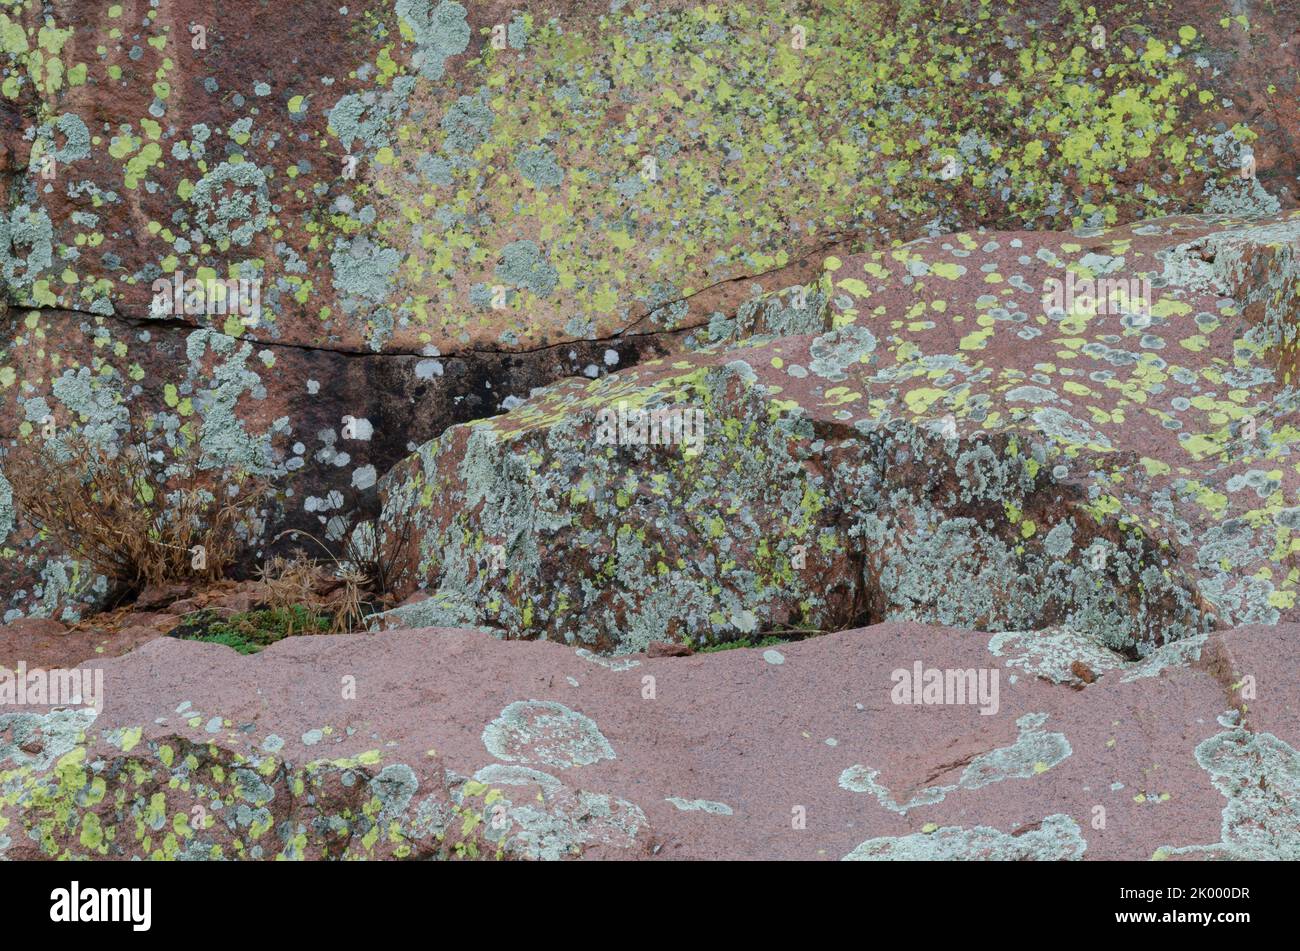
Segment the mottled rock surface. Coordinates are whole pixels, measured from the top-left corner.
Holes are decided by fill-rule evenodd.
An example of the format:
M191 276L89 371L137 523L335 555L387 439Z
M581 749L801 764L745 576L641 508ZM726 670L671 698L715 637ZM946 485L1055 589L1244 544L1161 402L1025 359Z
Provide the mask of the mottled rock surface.
M1300 21L1291 2L1204 0L1165 4L878 0L460 3L455 0L11 1L0 4L0 858L961 858L1300 858L1300 728L1293 643L1300 626ZM21 519L11 481L24 443L121 445L135 419L207 474L250 473L271 486L264 505L240 529L242 579L306 530L337 550L359 520L379 513L378 552L396 583L371 634L286 637L257 656L164 636L199 607L246 612L259 595L186 586L107 613L109 583ZM76 665L105 681L102 709L19 696L11 670Z
M41 420L115 439L121 402L144 404L173 437L222 447L212 465L267 469L279 492L265 519L265 538L293 526L326 533L342 509L373 510L372 477L448 425L498 411L564 375L598 375L664 351L678 332L723 322L761 295L816 277L823 259L887 240L981 225L995 228L1097 226L1179 212L1269 213L1295 204L1297 104L1294 17L1270 5L1211 2L1157 9L1111 2L1087 13L1035 2L1004 12L980 3L778 3L552 3L541 9L437 0L254 2L18 0L0 12L0 442L31 438ZM90 570L15 527L5 477L0 473L0 616L77 616L102 601L103 586ZM159 304L155 281L245 281L259 290L257 314ZM371 440L344 446L346 419L361 420Z
M1185 640L1134 663L1075 632L997 636L905 623L874 626L780 646L685 657L608 659L555 644L502 642L477 632L438 629L287 639L250 658L217 646L164 639L103 663L103 712L7 713L0 717L0 852L8 857L436 857L463 835L513 857L816 859L1294 859L1300 856L1300 709L1296 699L1295 625L1246 627ZM967 704L900 703L899 685L917 668L966 672L990 688ZM1061 663L1088 656L1100 674L1091 686L1058 679Z
M0 444L44 439L44 427L50 424L54 444L76 429L102 444L118 444L127 428L128 403L154 421L169 447L197 444L200 468L209 472L245 470L269 481L274 491L263 507L263 532L248 537L251 558L264 553L261 543L295 527L336 543L357 514L375 510L377 479L393 465L450 423L495 413L560 377L602 372L660 351L648 337L608 343L585 343L529 354L493 354L438 359L406 355L353 354L334 350L268 345L207 330L59 311L11 311L7 339L0 336ZM71 620L100 603L106 588L88 567L64 556L15 518L9 482L0 470L0 532L6 543L0 562L0 620L28 614ZM5 388L4 379L22 381Z
M619 651L639 650L661 635L706 642L790 629L833 630L884 619L911 619L994 631L1070 624L1135 655L1166 642L1226 625L1296 619L1300 414L1294 377L1300 321L1300 216L1271 219L1177 218L1084 233L963 233L829 262L822 286L805 292L825 302L799 320L781 318L783 336L755 335L644 364L597 381L560 383L508 414L451 429L385 476L384 527L390 540L412 531L419 544L406 546L406 584L434 596L398 612L391 623L486 624L515 637L541 637ZM1054 280L1070 291L1062 306L1043 293ZM1094 282L1091 299L1075 295L1084 281ZM770 329L766 311L748 329Z
M1240 186L1237 204L1277 205L1258 184L1238 180L1242 151L1255 155L1257 175L1294 191L1296 159L1278 126L1295 113L1295 76L1263 68L1296 24L1263 8L1221 25L1214 3L1155 12L1114 2L1090 16L1042 2L1011 13L980 4L808 3L795 10L773 0L720 5L556 3L543 11L429 0L207 6L183 0L97 5L26 0L6 7L3 98L12 117L11 213L4 259L15 303L147 316L153 278L179 268L263 276L269 313L248 335L260 340L371 350L519 348L613 333L658 310L659 325L681 323L672 302L709 286L785 266L851 233L898 234L907 223L1070 225L1193 210ZM1234 95L1270 96L1284 111L1248 128ZM505 309L491 306L494 284L507 288ZM41 178L44 156L56 159L55 179Z

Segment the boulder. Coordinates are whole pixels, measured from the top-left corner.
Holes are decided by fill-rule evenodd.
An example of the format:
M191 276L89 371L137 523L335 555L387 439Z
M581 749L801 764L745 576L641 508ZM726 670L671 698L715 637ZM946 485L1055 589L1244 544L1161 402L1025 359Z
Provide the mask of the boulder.
M606 650L637 651L663 636L700 643L903 619L997 631L1067 624L1135 656L1164 643L1226 625L1295 619L1300 576L1295 565L1297 394L1293 379L1300 311L1300 216L1273 219L1179 218L1084 233L963 233L828 262L817 308L782 318L785 335L753 334L644 364L597 381L563 381L505 415L449 429L384 477L381 537L403 591L426 590L432 597L391 613L388 624L490 625L511 637L540 637Z
M98 7L22 2L5 14L5 101L11 123L10 207L2 258L15 303L142 319L154 314L155 278L260 279L263 314L248 327L229 315L169 313L179 323L229 330L256 340L358 351L518 349L614 335L642 322L671 327L709 314L683 302L703 289L789 267L859 233L898 235L919 223L1061 226L1148 217L1156 212L1275 210L1279 200L1240 168L1247 153L1265 183L1294 190L1295 56L1276 47L1295 25L1271 10L1220 22L1226 3L1135 13L1105 4L1083 17L1040 1L1030 11L998 12L971 2L968 16L929 17L888 4L810 3L796 13L762 0L716 7L672 2L608 9L564 1L543 12L433 0L210 9L182 0Z
M0 18L0 449L51 423L117 437L122 404L143 404L171 433L184 430L213 447L212 466L263 469L277 489L262 528L247 539L251 557L287 528L337 535L345 511L374 513L373 478L449 425L497 412L564 376L595 376L674 349L679 334L719 325L770 293L815 279L828 255L841 259L869 244L983 225L1000 229L1092 227L1179 212L1270 213L1294 205L1297 71L1287 12L1252 8L1248 18L1223 0L1135 12L1105 3L1080 15L1040 1L1007 13L971 2L966 15L934 17L892 1L853 6L816 1L795 12L765 0L717 6L663 2L598 7L566 0L541 10L429 0L203 6L190 0L131 0L107 5L21 0ZM16 524L0 457L0 617L49 616L71 621L102 604L108 589L91 569Z
M54 444L76 431L105 446L121 445L128 430L128 406L154 421L169 447L197 444L200 474L246 470L271 485L260 523L247 534L244 558L249 561L302 543L289 536L270 546L289 529L309 532L326 545L336 545L348 527L377 509L376 481L394 463L451 423L501 411L547 382L588 371L596 375L660 350L649 337L610 344L587 344L523 355L491 354L443 359L405 355L355 355L335 350L264 345L204 328L141 324L98 315L14 309L6 328L0 328L0 450L36 439ZM104 604L109 586L91 568L32 532L16 510L0 453L0 537L6 540L0 559L0 617L49 616L71 621Z
M471 630L431 629L286 639L251 657L218 646L163 639L94 666L103 673L102 708L31 709L0 713L0 853L7 858L145 858L242 859L483 857L733 859L1297 859L1300 723L1294 702L1296 625L1246 627L1187 638L1135 662L1072 629L991 635L903 621L813 638L771 649L739 649L711 655L611 658L551 643L504 642ZM1099 671L1095 682L1077 689L1059 675L1083 656Z
M142 644L161 636L162 632L157 627L136 623L125 623L112 631L89 625L68 628L56 620L45 618L23 618L0 626L0 667L12 672L18 670L20 664L29 669L71 668L96 658L117 656L127 653Z

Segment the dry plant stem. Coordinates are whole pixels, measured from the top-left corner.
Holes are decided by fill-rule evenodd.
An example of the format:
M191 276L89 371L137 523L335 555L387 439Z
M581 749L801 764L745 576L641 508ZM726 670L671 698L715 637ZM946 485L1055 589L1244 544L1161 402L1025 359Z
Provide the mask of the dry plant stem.
M363 627L367 615L361 603L361 590L370 580L367 575L353 568L345 567L319 539L307 532L292 528L273 539L272 544L286 536L303 536L312 540L335 565L334 577L343 583L342 595L325 600L318 596L317 589L321 573L318 565L300 555L293 560L275 559L263 568L262 577L273 605L287 608L296 604L305 606L314 615L330 614L330 633L343 633Z
M345 589L340 610L336 617L335 627L347 622L347 630L355 629L363 623L367 615L361 605L360 596L361 589L368 589L371 595L381 600L390 593L395 571L414 535L413 520L408 516L394 531L395 541L388 545L380 545L378 531L373 521L352 524L346 533L341 557L336 557L331 549L311 533L297 529L287 530L272 540L272 544L287 536L302 536L311 540L335 566L335 576L344 580ZM373 551L367 552L356 541L357 529L369 525L374 535L372 541ZM356 576L349 582L349 575Z
M219 580L240 549L238 525L253 520L268 491L265 483L240 472L200 472L199 449L195 443L179 451L166 445L160 432L151 432L141 414L132 412L118 450L92 442L81 432L71 431L58 439L63 457L49 440L31 440L11 452L8 468L19 515L65 551L108 578L116 594L130 595L149 585L176 581ZM194 553L202 546L201 561Z

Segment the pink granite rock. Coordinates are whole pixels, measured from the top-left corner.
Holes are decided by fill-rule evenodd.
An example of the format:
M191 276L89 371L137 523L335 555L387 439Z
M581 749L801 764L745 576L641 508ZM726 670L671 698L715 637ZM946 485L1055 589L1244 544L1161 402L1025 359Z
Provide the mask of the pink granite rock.
M783 645L680 658L604 657L554 644L500 641L477 632L436 629L287 639L252 657L222 647L164 639L95 666L104 671L103 711L0 714L0 815L9 820L0 847L10 857L417 857L447 852L467 816L479 850L516 857L974 859L1300 858L1300 711L1294 691L1293 625L1242 628L1172 644L1134 663L1070 631L990 635L910 624L886 624ZM1085 656L1101 676L1084 691L1068 685L1068 665ZM23 750L36 737L42 752Z

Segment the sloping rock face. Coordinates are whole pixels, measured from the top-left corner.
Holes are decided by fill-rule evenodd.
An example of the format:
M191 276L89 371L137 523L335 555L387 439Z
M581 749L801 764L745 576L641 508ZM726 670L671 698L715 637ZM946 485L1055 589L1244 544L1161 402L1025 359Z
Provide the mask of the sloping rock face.
M43 709L0 715L0 854L10 858L433 858L464 853L524 858L943 859L1295 859L1300 857L1300 715L1294 698L1296 625L1255 626L1185 639L1135 663L1077 631L985 633L893 623L783 645L682 658L606 657L554 644L503 642L473 631L438 629L287 639L250 658L217 646L163 639L102 665L102 709ZM1070 673L1086 660L1089 684Z
M1300 575L1295 556L1300 477L1295 359L1300 310L1300 216L1260 220L1182 218L1080 233L964 233L829 262L821 288L805 288L803 312L771 300L741 322L750 330L781 329L639 366L596 382L562 382L509 414L452 429L393 470L383 484L385 544L414 537L401 551L406 586L432 595L397 612L391 623L486 624L515 637L541 637L615 651L635 651L661 636L707 642L788 629L832 630L881 619L910 619L995 631L1068 625L1132 655L1222 625L1295 619Z
M265 542L290 529L304 529L327 544L341 539L357 514L377 508L376 480L396 463L449 424L500 411L534 389L565 376L606 373L612 367L663 351L647 338L609 343L588 342L529 354L483 354L464 358L361 354L328 349L288 347L165 322L135 321L63 311L12 311L0 348L0 378L21 381L0 389L0 441L6 445L47 438L54 444L78 429L103 445L120 443L128 427L128 405L152 419L169 447L198 446L198 464L203 472L246 471L268 481L274 490L247 535L250 558L265 555ZM10 484L0 470L0 536L5 537L5 554L0 559L0 617L6 622L24 614L69 620L99 603L107 587L87 566L55 550L16 517Z
M794 12L779 3L614 5L561 3L544 13L442 0L282 5L237 4L220 11L183 0L98 6L26 1L9 7L4 25L12 198L4 261L15 304L143 315L151 310L151 280L179 268L263 276L269 312L250 337L361 350L516 348L610 334L707 286L784 266L850 233L928 220L1069 226L1187 209L1241 183L1243 202L1258 186L1238 179L1241 151L1254 153L1257 170L1293 188L1298 167L1277 127L1239 128L1233 98L1272 80L1249 48L1283 42L1295 23L1252 8L1252 22L1219 25L1210 3L1191 26L1171 20L1192 10L1148 12L1108 3L1093 17L1039 7L1002 15L974 2L942 12L911 3L811 3ZM506 308L492 309L493 286L506 287ZM52 154L55 178L40 177ZM681 320L670 307L657 322Z
M1103 4L1094 16L1034 3L1005 15L971 2L940 11L918 3L804 4L796 14L775 1L717 5L555 3L542 10L427 0L294 4L21 0L0 14L0 440L28 439L43 419L117 440L122 402L142 403L173 438L217 447L210 465L264 470L278 490L251 548L291 526L336 535L340 509L374 509L373 475L449 425L497 411L564 375L597 375L663 353L678 332L725 320L758 294L812 279L829 253L844 257L865 242L983 224L1002 228L1101 225L1182 211L1271 212L1294 203L1297 84L1289 12L1209 1L1181 11ZM15 524L6 480L0 473L2 615L75 617L102 597L102 579ZM344 417L371 437L352 441Z

